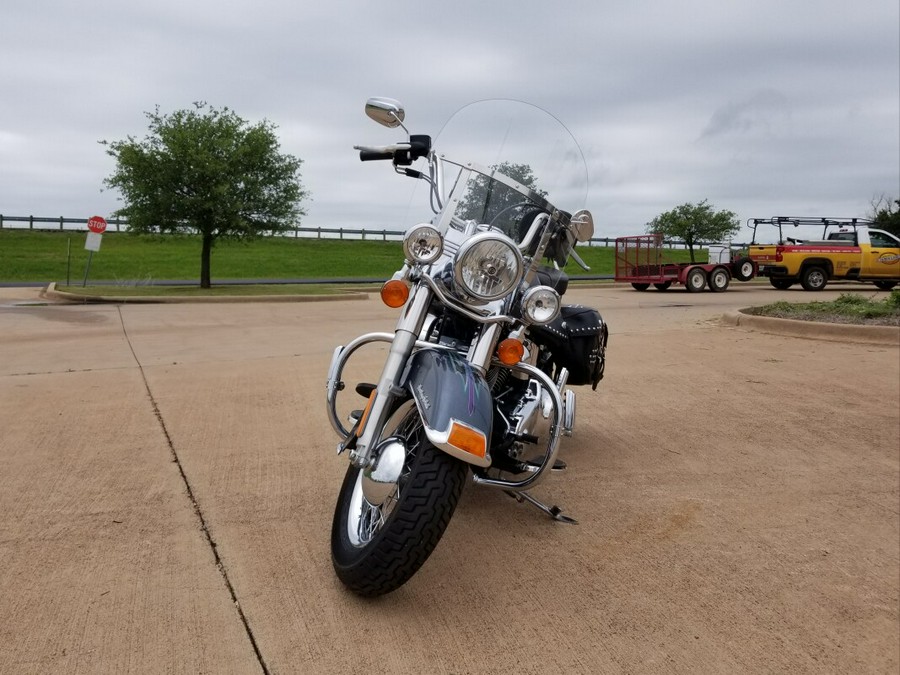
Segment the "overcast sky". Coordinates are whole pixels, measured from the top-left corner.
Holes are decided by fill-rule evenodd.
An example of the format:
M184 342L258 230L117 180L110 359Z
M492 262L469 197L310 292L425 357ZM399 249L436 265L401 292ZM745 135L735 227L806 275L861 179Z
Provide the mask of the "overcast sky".
M670 2L483 0L365 2L289 0L87 0L6 2L0 10L0 214L81 217L108 215L121 205L117 193L101 189L115 165L98 142L146 134L145 110L168 113L201 100L231 108L251 123L265 118L277 125L283 151L303 158L302 180L313 196L302 225L397 228L408 211L412 181L394 175L386 163L360 163L351 145L403 140L363 115L368 96L389 96L404 102L411 132L436 134L449 116L466 102L493 97L522 99L542 107L564 121L582 147L589 169L588 207L594 213L597 237L642 232L647 221L680 203L707 199L717 208L734 210L741 219L779 215L860 216L879 194L900 197L900 3L896 0L738 0ZM422 220L431 214L422 201Z

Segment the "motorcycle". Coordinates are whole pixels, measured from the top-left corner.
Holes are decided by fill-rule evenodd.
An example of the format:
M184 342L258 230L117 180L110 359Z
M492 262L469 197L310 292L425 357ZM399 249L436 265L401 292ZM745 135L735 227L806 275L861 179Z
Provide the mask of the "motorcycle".
M474 484L501 489L519 501L532 504L559 522L576 523L558 507L545 504L528 492L552 471L566 468L557 457L561 437L573 434L577 399L570 386L591 385L594 390L604 374L608 329L597 310L561 302L569 282L563 268L570 257L587 270L574 245L593 236L593 218L586 209L566 213L549 202L551 182L558 193L586 196L587 173L583 155L566 128L554 117L536 107L513 101L485 101L462 108L437 137L443 153L438 155L430 136L408 133L403 105L393 99L373 98L366 103L366 115L386 127L406 131L406 141L380 146L355 146L362 161L390 160L396 173L421 180L427 188L434 219L408 228L403 239L404 265L381 289L381 300L400 314L394 331L368 333L334 349L326 386L327 413L339 440L337 453L347 453L350 463L338 495L331 532L332 563L337 576L352 592L369 597L391 592L409 580L434 551L453 514L471 469ZM390 347L378 382L354 385L365 406L343 419L336 408L345 366L358 348L382 342ZM538 135L521 129L523 116L549 132L549 151L537 150ZM466 160L444 153L448 145L470 153ZM495 124L473 124L486 109ZM469 161L472 155L486 162Z

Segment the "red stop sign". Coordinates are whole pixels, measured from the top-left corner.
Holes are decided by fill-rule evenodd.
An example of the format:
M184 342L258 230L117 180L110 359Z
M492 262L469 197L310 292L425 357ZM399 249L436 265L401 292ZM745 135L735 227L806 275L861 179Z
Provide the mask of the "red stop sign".
M93 216L88 220L87 225L89 230L97 234L101 234L105 231L107 227L107 223L103 217L97 216Z

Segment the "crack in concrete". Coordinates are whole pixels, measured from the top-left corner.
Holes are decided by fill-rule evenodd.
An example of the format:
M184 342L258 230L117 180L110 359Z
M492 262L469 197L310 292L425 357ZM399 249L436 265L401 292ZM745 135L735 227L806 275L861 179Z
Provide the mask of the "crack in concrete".
M200 522L201 529L212 553L217 567L222 577L254 652L260 667L264 675L270 675L270 671L265 662L254 634L248 620L241 607L234 587L229 577L227 569L218 552L218 546L213 537L195 495L176 450L157 403L147 380L143 365L139 361L124 323L124 319L121 313L121 306L116 306L117 311L124 336L140 373L154 413L158 421L171 453L173 460L177 467L195 514Z

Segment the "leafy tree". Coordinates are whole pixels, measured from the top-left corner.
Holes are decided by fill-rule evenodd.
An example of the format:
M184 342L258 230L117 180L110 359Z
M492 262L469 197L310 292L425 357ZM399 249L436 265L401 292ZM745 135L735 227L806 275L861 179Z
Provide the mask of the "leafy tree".
M138 233L155 232L198 232L202 238L200 286L210 288L210 260L212 248L218 239L251 239L266 233L283 231L294 225L305 212L299 203L309 195L300 182L299 168L303 160L281 153L273 124L265 120L253 126L227 108L216 109L200 101L191 109L179 110L169 115L161 115L157 106L154 112L145 113L150 122L148 135L140 142L130 135L123 141L100 141L116 161L116 170L103 182L107 187L120 189L125 206L114 213L128 218L130 230Z
M522 215L520 206L527 208L525 197L517 191L482 174L475 174L470 180L468 190L457 208L457 215L464 219L493 225L501 229L513 238L517 239L516 225ZM493 170L516 181L540 195L545 197L547 193L537 186L537 179L530 165L502 162L489 167Z
M872 200L869 216L874 222L878 228L888 231L897 236L900 236L900 199L896 199L892 200L882 195L878 198Z
M665 237L683 240L689 249L691 262L695 261L694 246L704 242L722 241L736 234L740 227L740 221L735 213L727 210L715 211L706 199L696 204L686 203L659 215L646 225L648 232L661 234Z

